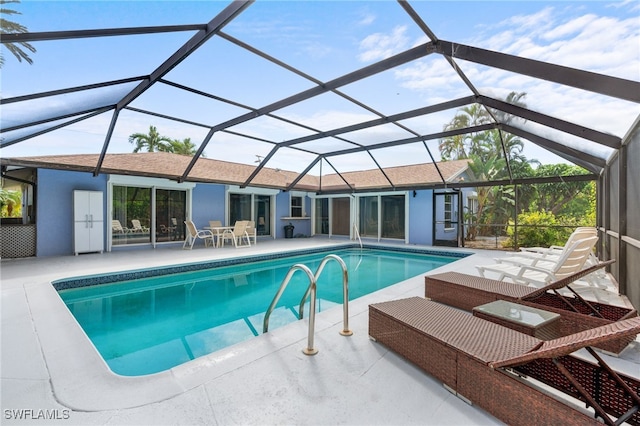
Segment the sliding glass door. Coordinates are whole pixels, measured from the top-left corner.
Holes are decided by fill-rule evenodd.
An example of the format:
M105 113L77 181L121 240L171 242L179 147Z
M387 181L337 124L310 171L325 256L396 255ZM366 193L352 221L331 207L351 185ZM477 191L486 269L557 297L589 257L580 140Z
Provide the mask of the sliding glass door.
M405 195L394 195L392 196L381 196L381 211L382 223L381 238L405 239Z
M112 185L112 221L111 246L176 241L183 240L185 236L185 228L184 221L186 217L187 205L187 191L134 186Z
M123 245L130 244L147 243L151 242L151 235L150 231L151 215L152 206L151 201L151 188L146 188L123 186L113 186L113 205L112 228L112 245Z
M249 220L255 222L258 235L272 235L272 218L271 211L272 195L247 194L229 193L229 225L232 226L236 221L243 220Z
M383 238L398 239L405 239L405 207L406 199L405 195L375 195L373 196L365 196L359 197L359 203L358 224L361 237L367 237L379 239Z
M378 196L367 196L365 197L360 197L359 204L359 220L360 226L359 231L361 237L371 237L378 238L378 229L379 225L378 218Z
M271 196L263 195L254 195L254 208L253 219L257 225L256 230L258 235L271 235Z
M329 198L319 198L315 200L315 234L328 235L329 233Z
M331 231L332 235L343 235L350 236L350 198L345 197L343 198L332 198L331 201L332 208L331 223Z
M157 242L183 240L185 237L185 224L184 224L186 208L186 191L158 189L156 192L156 236Z

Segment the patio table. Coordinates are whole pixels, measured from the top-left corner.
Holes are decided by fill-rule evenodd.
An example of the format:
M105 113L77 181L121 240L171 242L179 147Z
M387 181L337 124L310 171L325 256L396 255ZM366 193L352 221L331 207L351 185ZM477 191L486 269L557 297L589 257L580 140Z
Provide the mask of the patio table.
M232 226L217 226L213 227L209 226L204 226L203 229L209 230L215 233L216 243L216 247L220 247L221 245L221 237L225 230L232 230L235 228Z

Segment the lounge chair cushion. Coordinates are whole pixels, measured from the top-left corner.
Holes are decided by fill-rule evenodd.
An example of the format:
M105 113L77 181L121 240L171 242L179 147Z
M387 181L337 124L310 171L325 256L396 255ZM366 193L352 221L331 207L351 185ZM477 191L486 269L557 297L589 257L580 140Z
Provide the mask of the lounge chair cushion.
M370 308L404 323L427 336L468 355L480 362L487 364L492 361L511 358L533 350L540 346L542 341L536 338L473 316L468 313L419 297L415 297L401 300L372 304Z

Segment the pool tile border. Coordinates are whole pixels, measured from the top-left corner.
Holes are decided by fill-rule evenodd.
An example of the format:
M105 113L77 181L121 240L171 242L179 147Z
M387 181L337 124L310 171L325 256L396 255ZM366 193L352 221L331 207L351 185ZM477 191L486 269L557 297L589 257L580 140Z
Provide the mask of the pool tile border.
M177 273L191 272L214 268L282 258L294 255L304 255L337 250L360 248L360 244L351 243L334 246L329 250L325 247L256 255L185 264L149 269L132 270L123 272L66 278L52 281L52 284L56 291L60 291L103 284L109 284L121 281L127 281ZM460 258L468 257L471 253L458 252L395 246L387 246L368 244L363 244L361 248L378 250Z

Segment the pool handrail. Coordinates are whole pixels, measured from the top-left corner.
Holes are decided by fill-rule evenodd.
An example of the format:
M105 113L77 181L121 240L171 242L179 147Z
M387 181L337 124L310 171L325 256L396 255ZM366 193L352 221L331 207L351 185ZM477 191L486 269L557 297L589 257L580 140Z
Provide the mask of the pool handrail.
M303 270L309 279L310 283L300 303L299 310L299 319L303 319L303 312L304 304L309 294L311 295L310 304L310 311L307 347L302 351L307 355L313 355L317 354L318 350L314 348L314 335L316 306L317 280L327 262L332 259L337 261L340 265L343 271L343 309L344 321L343 330L339 333L344 336L349 336L354 333L348 328L348 274L346 265L340 257L334 254L329 254L323 258L314 275L306 265L302 264L294 264L288 271L270 305L265 313L263 324L263 333L268 333L269 319L271 314L294 273L298 270Z
M272 312L285 289L294 273L298 270L304 271L310 281L311 295L311 304L315 307L316 300L316 281L310 269L305 264L294 264L287 273L265 314L263 325L263 333L268 333L269 318ZM302 351L307 355L314 355L319 351L313 347L314 343L315 313L315 309L314 307L309 318L309 323L308 340L307 347Z
M348 274L347 267L342 258L334 254L329 254L323 258L315 273L314 278L316 282L316 286L320 275L324 267L328 261L333 259L339 263L342 269L343 275L343 330L340 331L340 335L349 336L354 333L349 329L348 316L348 303L349 299L348 294ZM302 319L304 315L304 305L311 290L311 284L301 299L299 307L299 318ZM315 306L313 303L310 310L315 310Z
M359 232L358 228L356 223L354 221L353 229L354 227L354 232L359 242L360 247L361 251L363 249L363 245Z

